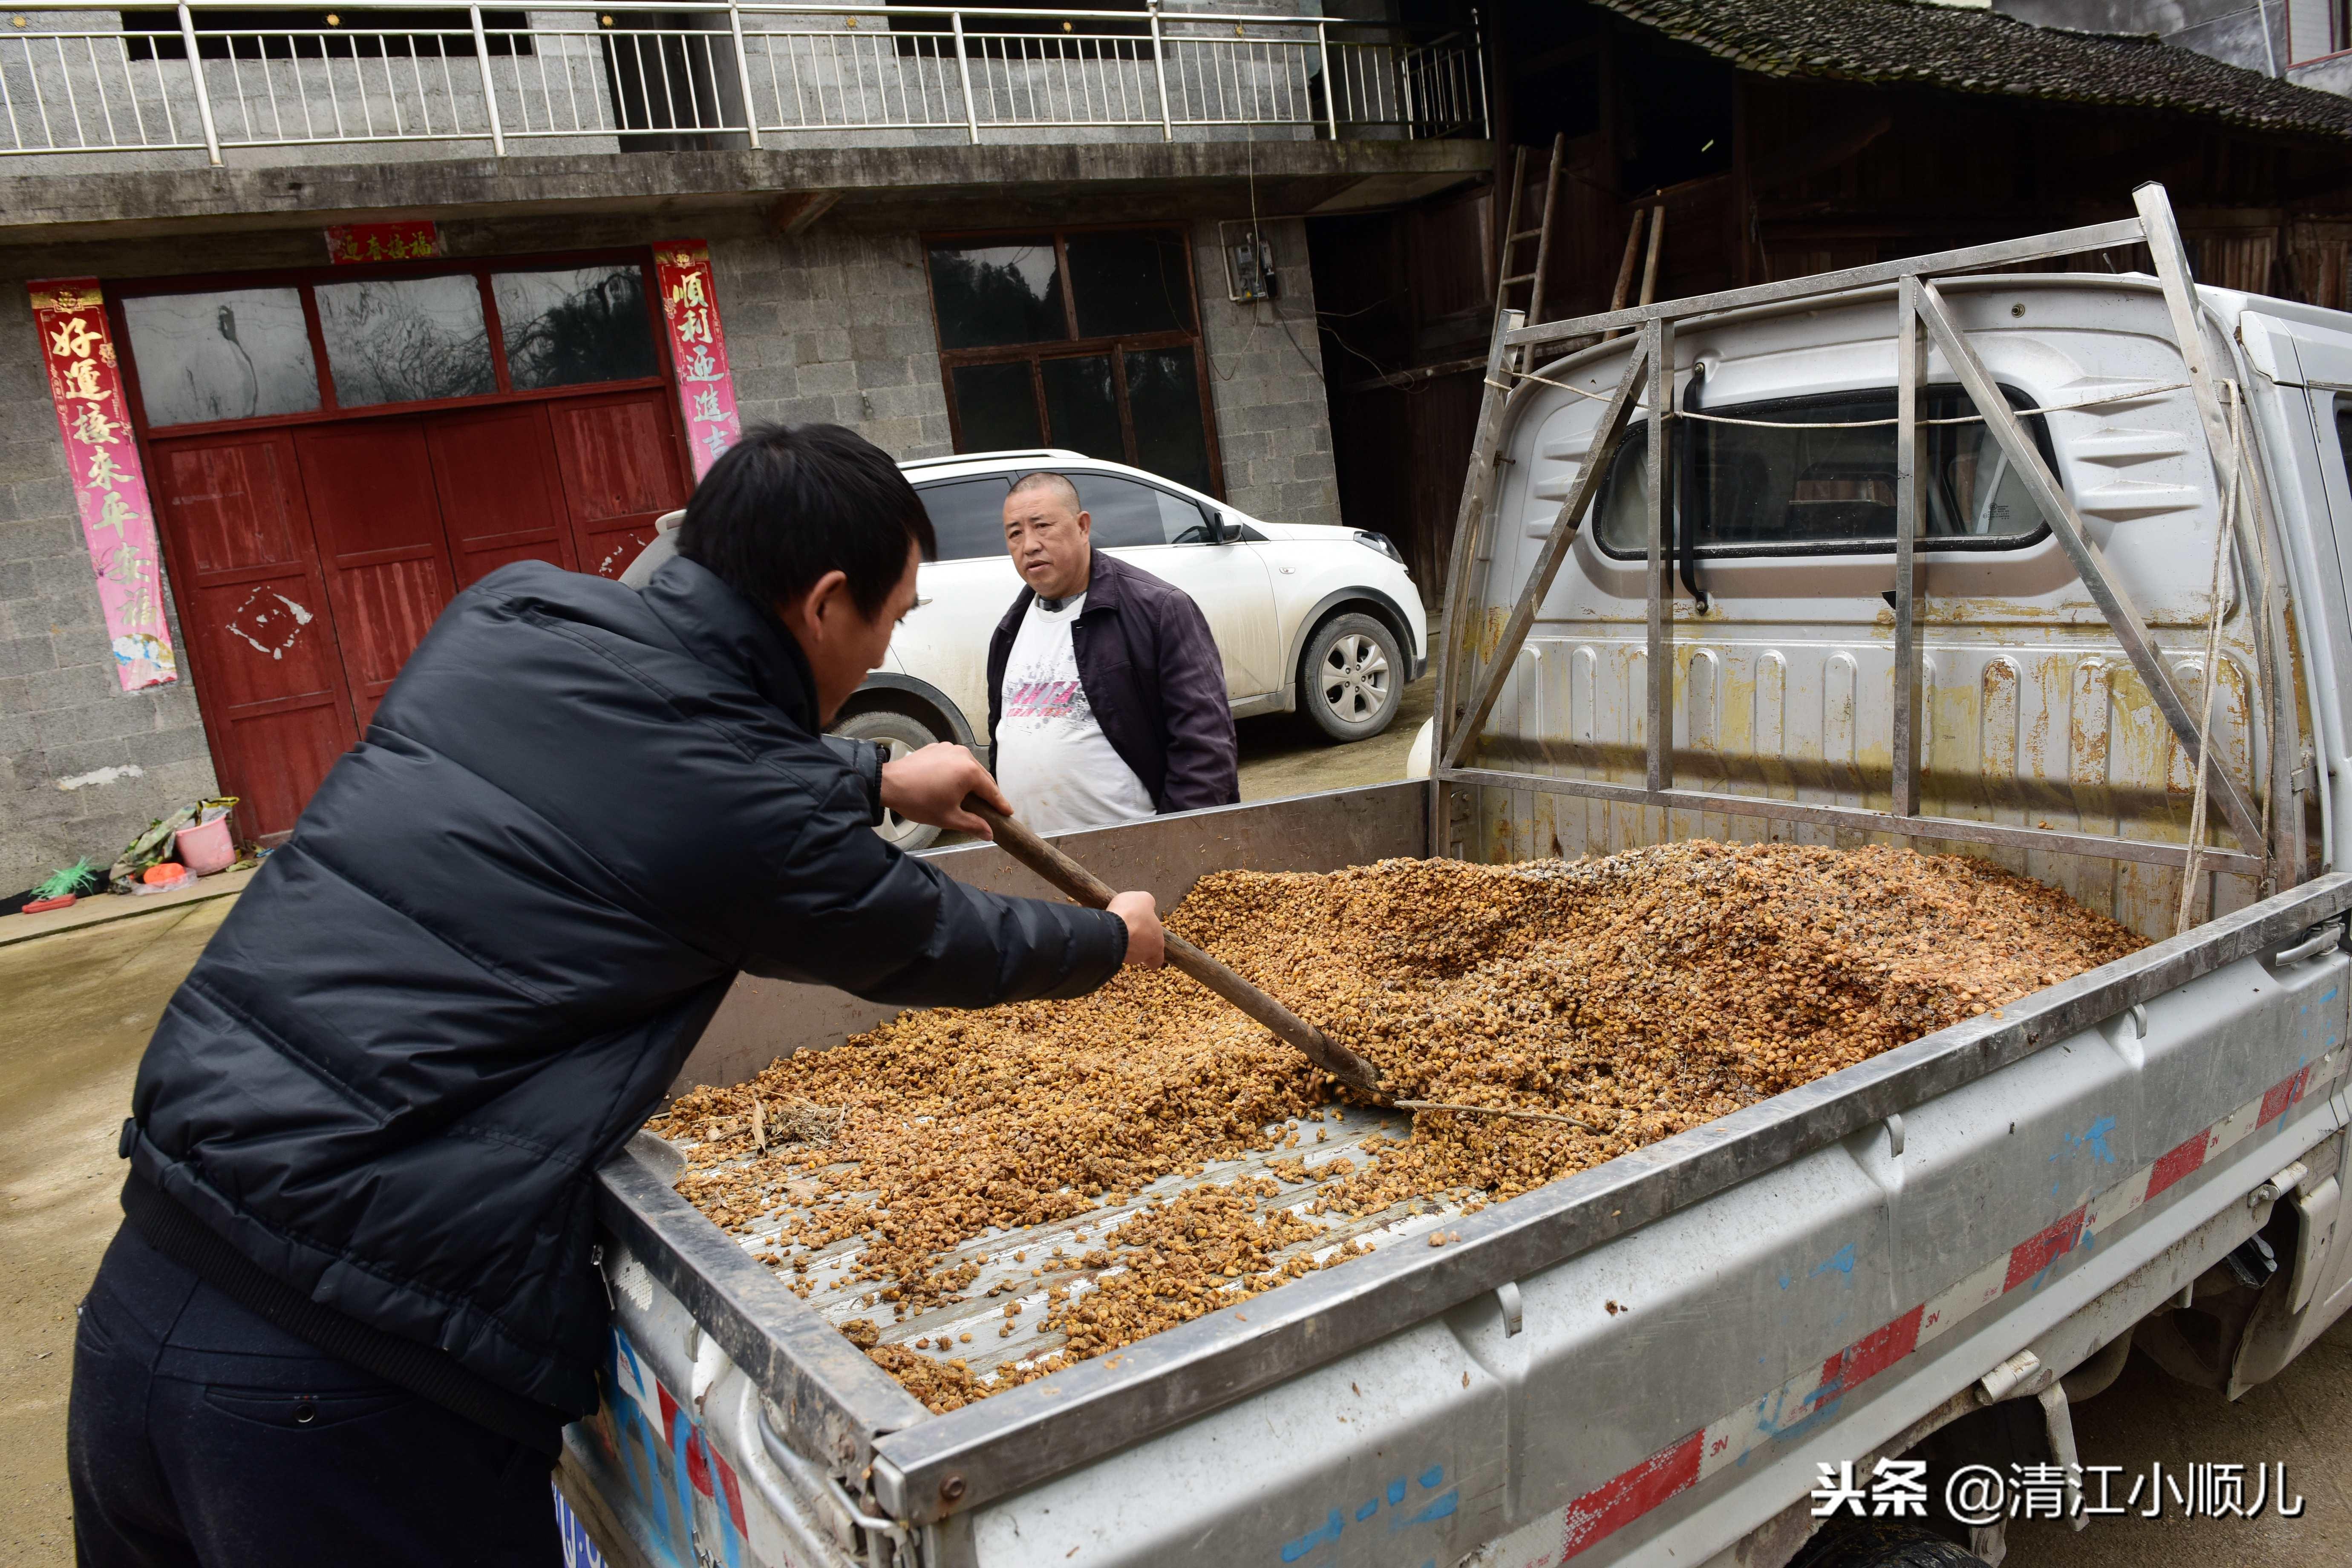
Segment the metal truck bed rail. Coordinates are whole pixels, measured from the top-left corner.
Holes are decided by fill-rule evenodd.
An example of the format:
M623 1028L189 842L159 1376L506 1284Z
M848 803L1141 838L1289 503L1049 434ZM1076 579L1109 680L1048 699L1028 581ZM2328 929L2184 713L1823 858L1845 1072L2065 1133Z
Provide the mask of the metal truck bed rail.
M1710 810L1796 824L2245 873L2269 888L2296 879L2301 857L2265 839L2264 815L2250 789L2208 746L2209 733L2066 492L1951 311L1937 279L2137 244L2149 248L2221 489L2242 501L2222 521L2247 537L2269 525L2257 465L2239 462L2242 439L2217 390L2185 249L2163 186L2149 183L2134 193L2137 217L1558 321L1522 325L1514 311L1497 321L1487 363L1486 384L1456 530L1445 642L1439 652L1431 838L1444 847L1453 786L1517 788L1667 810ZM1893 575L1891 809L1883 811L1676 787L1674 730L1676 624L1670 528L1675 482L1668 430L1691 416L1675 406L1676 329L1736 311L1845 296L1895 286L1897 413ZM2021 827L1921 811L1921 687L1922 388L1930 342L1954 370L1969 401L2022 482L2235 838L2234 849ZM1645 770L1640 784L1474 766L1470 760L1637 414L1645 421ZM1462 631L1477 618L1468 565L1490 533L1502 434L1528 395L1555 384L1534 373L1538 350L1635 331L1597 434L1489 653L1466 670ZM2284 584L2263 575L2252 581L2271 746L2253 766L2274 801L2291 794L2291 696L2281 678ZM2291 838L2296 825L2281 813L2274 830Z
M876 1500L893 1518L919 1525L1009 1494L1245 1396L1676 1211L2012 1063L2230 963L2285 949L2352 909L2352 875L2332 873L2011 1005L1452 1224L1461 1241L1440 1249L1394 1247L1306 1278L1091 1361L943 1415L929 1415L722 1232L670 1191L661 1144L642 1139L602 1171L607 1221L656 1278L682 1300L772 1402L796 1447L871 1474Z

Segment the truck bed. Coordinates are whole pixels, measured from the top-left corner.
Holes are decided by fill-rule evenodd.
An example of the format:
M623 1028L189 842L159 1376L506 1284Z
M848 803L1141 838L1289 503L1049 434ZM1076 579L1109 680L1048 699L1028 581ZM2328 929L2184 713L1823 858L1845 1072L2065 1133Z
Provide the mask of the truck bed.
M1423 1238L1461 1215L1478 1194L1461 1191L1422 1194L1370 1215L1310 1214L1317 1184L1282 1182L1275 1165L1298 1160L1311 1177L1344 1157L1359 1168L1379 1142L1407 1140L1412 1124L1410 1113L1335 1105L1326 1108L1324 1121L1288 1122L1308 1135L1297 1149L1276 1149L1207 1164L1196 1174L1174 1173L1136 1192L1127 1204L1091 1209L1079 1218L989 1233L942 1257L937 1266L944 1271L970 1262L980 1269L960 1302L892 1321L889 1305L877 1295L893 1281L853 1279L863 1248L853 1239L811 1250L780 1238L792 1210L780 1210L733 1238L746 1255L806 1258L813 1289L803 1300L836 1329L862 1320L878 1329L878 1342L911 1347L918 1339L953 1343L927 1352L938 1360L958 1357L983 1379L1001 1366L1026 1363L1063 1344L1065 1335L1043 1326L1049 1289L1084 1290L1095 1271L1078 1268L1078 1258L1103 1244L1106 1235L1161 1199L1255 1178L1281 1181L1283 1195L1260 1206L1287 1211L1320 1233L1314 1241L1296 1242L1275 1252L1277 1264L1303 1255L1319 1263L1347 1249L1376 1248ZM1322 1142L1310 1142L1317 1130L1330 1135ZM1010 1319L1003 1309L1013 1302L1021 1310ZM1227 1287L1238 1300L1244 1292L1238 1284ZM696 1146L677 1144L682 1157Z
M928 1412L837 1332L837 1324L872 1312L839 1282L844 1254L826 1258L818 1295L804 1303L751 1254L763 1240L727 1237L670 1189L674 1155L647 1136L604 1170L605 1217L624 1269L657 1282L757 1389L772 1442L835 1474L867 1473L881 1508L903 1528L985 1531L1000 1501L1030 1527L1060 1477L1077 1486L1108 1453L1190 1443L1175 1428L1264 1391L1295 1426L1297 1400L1329 1397L1315 1368L1363 1366L1417 1343L1446 1365L1412 1423L1423 1450L1514 1449L1482 1495L1458 1497L1465 1541L1491 1539L1539 1503L1508 1475L1542 1476L1549 1487L1674 1457L1685 1433L1646 1430L1658 1412L1737 1408L1849 1352L1862 1353L1912 1307L2008 1271L2033 1235L2007 1236L2008 1215L2037 1215L2047 1256L2013 1292L2000 1277L1940 1352L1966 1355L2005 1311L2045 1309L2237 1194L2235 1164L2333 1131L2332 1086L2344 1063L2340 958L2271 973L2262 960L2352 907L2352 877L2330 875L1980 1016L1602 1165L1465 1216L1439 1208L1353 1223L1388 1243L1444 1225L1460 1244L1392 1246L943 1415ZM1197 873L1276 844L1288 868L1349 863L1405 848L1414 785L1256 806L1139 825L1071 847L1112 873L1159 866ZM1488 1397L1546 1399L1543 1365L1587 1367L1584 1383L1632 1357L1664 1394L1612 1412L1601 1427L1533 1426L1485 1408ZM2105 1214L2090 1259L2084 1205L2200 1129L2235 1126L2242 1141L2159 1205ZM1049 1349L1026 1328L1001 1341L1002 1299L886 1327L892 1340L971 1331L974 1366ZM977 1246L992 1281L1043 1291L1034 1248L1074 1245L1069 1225L991 1237ZM1392 1132L1391 1119L1357 1112L1317 1152L1324 1162ZM2262 1080L2252 1107L2216 1104L2211 1050L2239 1051L2231 1082ZM1289 1150L1170 1178L1162 1191L1237 1177ZM992 850L962 853L961 870L1016 887L1018 874ZM1757 1426L1747 1440L1803 1452L1785 1417ZM1829 1310L1822 1261L1856 1258L1828 1277L1853 1300ZM1751 1282L1778 1277L1789 1304L1770 1312ZM1523 1310L1533 1342L1502 1353L1485 1336L1514 1337ZM1419 1395L1382 1373L1397 1420ZM1596 1314L1555 1319L1563 1289ZM1775 1256L1743 1259L1734 1281L1719 1263L1764 1245ZM771 1037L814 1040L770 1010ZM1343 1448L1313 1463L1352 1472L1358 1458ZM1725 1335L1763 1350L1741 1354L1714 1354ZM1362 825L1381 819L1400 829L1387 844ZM2040 1299L2042 1281L2072 1274L2079 1280ZM1887 1165L1908 1119L1912 1152ZM1318 839L1315 823L1352 828Z

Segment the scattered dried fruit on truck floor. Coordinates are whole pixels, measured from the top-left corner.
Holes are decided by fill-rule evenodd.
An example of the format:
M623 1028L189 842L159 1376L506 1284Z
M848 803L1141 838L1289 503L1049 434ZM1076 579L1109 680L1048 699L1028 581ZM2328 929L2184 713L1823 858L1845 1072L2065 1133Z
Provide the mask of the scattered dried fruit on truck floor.
M934 1410L944 1410L1139 1339L1351 1255L1307 1217L1375 1215L1441 1192L1500 1201L1795 1086L2137 950L2143 939L2056 891L1980 859L1888 848L1685 842L1592 859L1501 867L1401 859L1321 875L1229 872L1204 877L1168 922L1374 1061L1396 1097L1571 1112L1599 1131L1447 1111L1419 1112L1409 1141L1385 1142L1362 1166L1282 1158L1265 1176L1188 1190L1097 1235L1083 1217L1162 1178L1254 1152L1293 1149L1334 1089L1304 1058L1175 971L1126 972L1091 996L988 1010L910 1012L840 1047L782 1058L746 1085L691 1090L650 1126L691 1149L678 1189L719 1225L743 1234L784 1216L771 1252L806 1295L809 1252L855 1238L862 1313L843 1330ZM999 1338L1041 1306L1056 1349L982 1369L891 1339L885 1326L959 1304L982 1271L965 1243L1051 1221L1075 1225L1077 1243L987 1289L1010 1293Z

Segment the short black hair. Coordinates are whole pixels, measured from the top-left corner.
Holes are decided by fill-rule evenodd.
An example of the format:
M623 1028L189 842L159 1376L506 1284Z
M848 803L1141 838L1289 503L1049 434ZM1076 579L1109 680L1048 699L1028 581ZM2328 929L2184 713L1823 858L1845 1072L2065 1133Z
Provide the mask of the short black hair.
M868 617L879 613L904 573L910 542L929 559L937 555L936 535L920 500L891 457L856 433L838 425L756 425L715 462L693 492L677 532L677 552L709 570L765 610L801 595L830 571L843 571L853 601Z
M1035 489L1052 489L1065 499L1073 515L1086 510L1076 485L1066 475L1052 470L1035 470L1022 475L1011 485L1009 494L1015 495Z

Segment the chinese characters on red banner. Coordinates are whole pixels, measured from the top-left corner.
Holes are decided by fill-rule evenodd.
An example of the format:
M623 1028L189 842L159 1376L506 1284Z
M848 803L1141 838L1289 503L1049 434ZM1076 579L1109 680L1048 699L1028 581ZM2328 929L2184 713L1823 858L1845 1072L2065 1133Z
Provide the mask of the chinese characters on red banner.
M160 560L152 510L121 393L121 380L98 282L93 279L40 280L28 285L37 332L120 683L126 691L176 681L176 660L163 611Z
M338 265L438 258L442 253L436 224L430 220L412 220L331 226L324 231L330 261Z
M723 334L716 307L709 249L702 240L679 240L656 245L656 280L677 379L677 390L698 481L718 458L740 438L740 428Z

